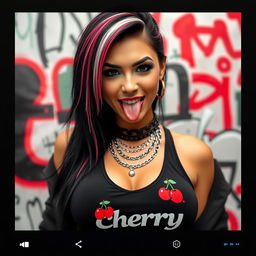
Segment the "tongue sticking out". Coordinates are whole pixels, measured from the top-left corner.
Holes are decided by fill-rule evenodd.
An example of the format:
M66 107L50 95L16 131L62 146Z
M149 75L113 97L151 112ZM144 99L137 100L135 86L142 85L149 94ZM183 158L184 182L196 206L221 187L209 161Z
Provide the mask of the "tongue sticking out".
M144 101L139 101L133 104L127 104L123 102L122 103L122 107L124 112L126 116L130 121L134 121L138 119L141 109L143 102Z

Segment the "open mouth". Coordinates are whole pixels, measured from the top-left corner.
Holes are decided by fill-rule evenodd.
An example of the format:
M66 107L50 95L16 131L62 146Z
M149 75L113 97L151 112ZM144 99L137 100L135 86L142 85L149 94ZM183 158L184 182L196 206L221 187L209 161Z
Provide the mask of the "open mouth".
M117 100L121 103L128 104L132 105L130 104L134 104L140 101L144 100L145 96L138 96L134 97L128 98L124 98Z
M118 100L122 108L124 113L128 120L132 121L136 121L139 117L142 107L144 102L145 96L136 96L138 97L124 98Z

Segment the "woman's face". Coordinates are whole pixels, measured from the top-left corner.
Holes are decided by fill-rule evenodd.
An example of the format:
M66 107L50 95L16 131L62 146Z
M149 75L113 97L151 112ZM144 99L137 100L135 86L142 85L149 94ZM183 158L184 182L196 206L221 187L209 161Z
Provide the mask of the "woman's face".
M140 32L126 36L112 45L106 57L103 68L103 75L102 79L103 83L103 96L105 101L109 104L116 114L116 120L118 125L129 129L134 128L139 128L145 125L151 121L153 117L152 103L157 95L159 82L163 77L165 68L165 63L160 64L158 58L157 54L148 42L146 38L145 32Z

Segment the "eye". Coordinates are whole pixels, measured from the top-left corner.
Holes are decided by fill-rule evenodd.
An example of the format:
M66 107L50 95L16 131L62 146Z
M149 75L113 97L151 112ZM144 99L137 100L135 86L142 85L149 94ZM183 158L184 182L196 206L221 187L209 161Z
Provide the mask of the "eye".
M136 70L138 72L146 72L153 68L154 67L150 64L145 64L138 66Z
M103 75L107 77L112 77L116 76L120 74L118 70L112 69L108 69L103 71Z

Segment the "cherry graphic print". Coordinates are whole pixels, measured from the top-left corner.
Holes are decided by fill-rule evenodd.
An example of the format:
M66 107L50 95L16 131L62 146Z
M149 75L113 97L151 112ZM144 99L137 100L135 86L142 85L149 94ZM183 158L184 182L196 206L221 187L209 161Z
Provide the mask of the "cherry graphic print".
M162 187L158 190L158 194L161 199L164 200L170 200L174 202L175 203L179 203L184 202L183 200L183 196L182 192L178 189L176 189L172 186L177 183L173 180L171 179L167 179L163 182L166 184L166 187ZM171 189L168 188L170 187Z
M167 189L163 187L159 189L158 193L159 197L163 200L170 200L171 196L170 195L170 190Z
M97 208L95 212L95 215L96 219L103 219L105 216L104 211L105 210L101 208Z
M95 211L95 215L96 219L98 219L109 218L113 216L114 210L111 206L106 206L111 203L109 202L111 201L104 200L99 203L101 206L101 207L96 209Z
M182 192L178 189L173 189L175 190L171 190L170 193L171 200L176 203L179 203L183 201L183 196Z

